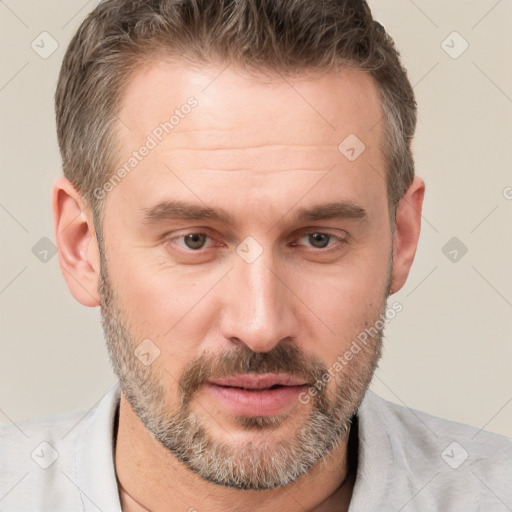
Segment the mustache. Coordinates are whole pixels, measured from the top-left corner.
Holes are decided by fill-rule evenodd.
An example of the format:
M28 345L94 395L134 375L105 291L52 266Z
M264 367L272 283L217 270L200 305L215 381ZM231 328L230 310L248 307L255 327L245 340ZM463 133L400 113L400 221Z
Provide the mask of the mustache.
M192 395L202 384L210 379L228 377L241 374L285 373L293 377L301 378L312 385L316 382L321 380L323 375L327 372L327 368L317 357L304 355L294 344L280 343L267 352L255 352L246 346L242 344L233 349L222 351L216 354L204 353L190 362L184 369L179 382L179 387L182 405L187 405Z

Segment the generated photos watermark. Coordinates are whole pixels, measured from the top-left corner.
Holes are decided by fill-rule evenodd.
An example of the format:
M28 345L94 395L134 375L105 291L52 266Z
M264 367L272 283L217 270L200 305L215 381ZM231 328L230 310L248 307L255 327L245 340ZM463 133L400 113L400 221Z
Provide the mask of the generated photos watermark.
M336 360L323 375L321 379L317 380L314 385L310 386L307 391L303 391L298 398L299 402L305 405L309 403L312 397L316 396L336 375L341 372L346 365L350 363L354 358L363 348L367 346L368 339L376 337L386 324L393 320L403 309L403 305L398 301L395 301L375 323L374 325L361 331L352 341L349 349L339 355Z
M195 97L189 97L186 102L174 110L174 112L167 121L162 122L151 131L146 137L145 141L125 162L101 187L96 187L93 192L94 197L99 200L103 200L109 192L111 192L132 170L136 168L145 157L162 142L166 135L170 134L190 112L200 104Z

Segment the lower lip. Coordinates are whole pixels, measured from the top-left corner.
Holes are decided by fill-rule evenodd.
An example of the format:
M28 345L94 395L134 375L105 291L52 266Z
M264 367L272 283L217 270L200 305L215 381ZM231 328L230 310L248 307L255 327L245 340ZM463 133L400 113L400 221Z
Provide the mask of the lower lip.
M298 402L298 395L308 387L306 385L290 386L284 386L272 389L254 391L233 387L220 386L210 383L205 383L205 387L225 406L235 415L250 417L275 415L283 412L285 409Z

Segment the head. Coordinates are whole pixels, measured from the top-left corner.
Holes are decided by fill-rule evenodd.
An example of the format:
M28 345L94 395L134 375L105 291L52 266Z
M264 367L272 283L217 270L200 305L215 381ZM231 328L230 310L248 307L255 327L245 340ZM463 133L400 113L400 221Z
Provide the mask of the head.
M65 177L55 184L54 206L60 262L72 293L83 305L100 306L109 353L124 395L140 420L161 444L204 479L240 489L274 488L295 481L344 439L380 358L387 296L404 285L417 248L424 184L415 176L410 146L417 116L413 92L390 37L373 20L364 1L261 0L149 2L112 0L100 3L79 28L65 55L56 94L57 126ZM266 390L259 407L250 408L253 391L241 392L233 406L237 376ZM362 333L377 325L351 358L343 357Z

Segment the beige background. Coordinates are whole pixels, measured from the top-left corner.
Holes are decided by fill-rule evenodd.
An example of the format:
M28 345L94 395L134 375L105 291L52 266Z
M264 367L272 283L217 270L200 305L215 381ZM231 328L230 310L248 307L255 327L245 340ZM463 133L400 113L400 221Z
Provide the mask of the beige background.
M403 303L403 309L387 328L384 357L372 388L390 400L438 415L512 436L512 262L512 176L511 172L512 70L511 1L375 0L370 2L376 16L394 37L414 85L419 105L419 123L415 149L418 173L428 182L424 221L418 255L406 287L392 299ZM42 237L54 238L50 210L50 186L61 170L54 125L53 96L58 71L66 45L84 16L97 2L54 0L38 3L25 0L0 2L1 65L0 86L1 130L1 168L0 209L1 243L0 306L1 310L0 423L92 407L114 380L104 345L98 310L86 309L73 300L60 273L56 255L42 263L31 251ZM452 237L457 237L469 251L453 263L441 250ZM30 47L33 40L49 52L52 40L39 34L47 31L58 44L58 50L44 59ZM463 49L466 41L470 46L456 59L447 54L441 44L454 56Z

